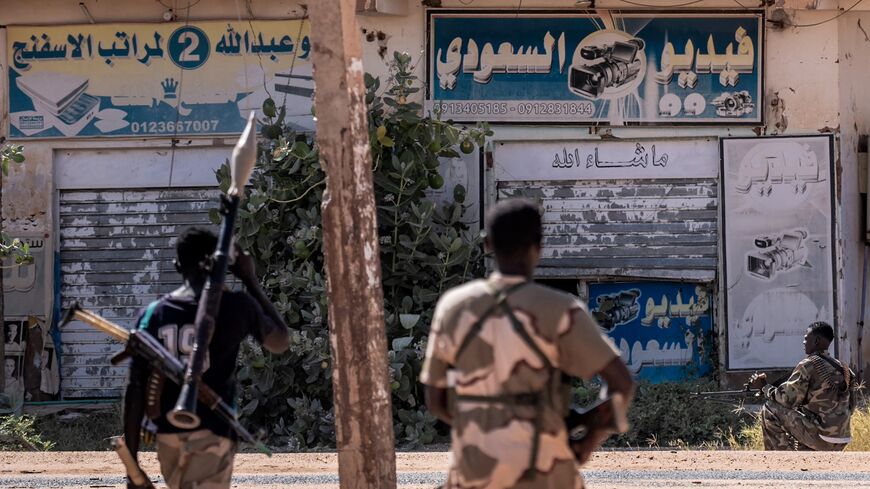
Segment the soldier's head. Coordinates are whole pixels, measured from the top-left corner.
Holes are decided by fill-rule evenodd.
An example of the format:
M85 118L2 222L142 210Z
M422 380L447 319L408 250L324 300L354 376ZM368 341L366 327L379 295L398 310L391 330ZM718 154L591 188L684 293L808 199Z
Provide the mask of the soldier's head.
M826 351L829 347L834 338L834 332L832 326L825 322L819 321L811 324L808 328L804 340L805 353L810 354L815 352Z
M541 248L542 234L541 214L538 205L533 201L525 199L509 199L498 202L487 214L485 221L485 246L487 251L494 252L499 270L504 273L531 276L538 263Z
M215 251L217 244L217 236L210 230L203 227L191 227L184 230L177 240L176 247L176 255L175 265L177 270L185 279L189 279L199 277L204 277L205 273L204 264Z

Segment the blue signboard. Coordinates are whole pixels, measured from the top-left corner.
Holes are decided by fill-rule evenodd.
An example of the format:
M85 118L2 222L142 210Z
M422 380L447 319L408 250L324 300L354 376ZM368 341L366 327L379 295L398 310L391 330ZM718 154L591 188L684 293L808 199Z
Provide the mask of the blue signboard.
M614 14L603 19L593 13L476 11L451 12L429 11L428 107L441 112L444 117L465 121L612 123L760 123L762 115L762 72L763 20L762 13L707 14Z
M243 130L249 113L253 110L263 119L263 103L270 98L285 109L284 122L295 129L305 131L315 129L311 109L314 90L312 74L310 24L304 20L239 22L205 21L192 25L177 23L150 24L42 26L14 26L7 29L10 136L14 138L59 138L121 136L162 136L238 134Z
M629 283L597 283L589 285L589 311L620 349L622 357L636 378L653 382L678 381L702 376L711 372L712 334L712 295L705 285L665 282L633 282Z

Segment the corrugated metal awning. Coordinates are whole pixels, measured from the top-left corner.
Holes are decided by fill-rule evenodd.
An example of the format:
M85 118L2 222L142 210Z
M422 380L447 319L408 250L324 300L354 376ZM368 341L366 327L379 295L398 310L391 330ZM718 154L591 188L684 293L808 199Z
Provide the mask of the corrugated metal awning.
M681 180L669 179L636 181L620 180L565 181L552 182L536 181L498 182L498 199L521 196L539 201L543 207L544 238L541 265L536 273L542 277L566 277L589 278L614 277L710 281L715 279L717 266L718 186L715 180Z
M74 301L108 319L131 328L139 312L152 301L180 285L182 279L173 267L174 247L177 236L184 228L193 225L210 225L208 210L217 207L218 189L181 189L158 190L61 190L59 210L62 308L67 308ZM122 348L120 344L82 323L73 322L62 328L61 391L64 398L120 397L126 378L126 366L113 367L109 359Z

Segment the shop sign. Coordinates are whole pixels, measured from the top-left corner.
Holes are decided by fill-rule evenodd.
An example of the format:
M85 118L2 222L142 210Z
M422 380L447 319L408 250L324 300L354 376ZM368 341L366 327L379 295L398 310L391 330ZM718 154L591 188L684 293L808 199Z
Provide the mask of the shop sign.
M603 17L596 14L559 11L443 11L428 11L428 108L457 121L528 122L596 124L650 123L663 124L759 124L762 117L763 17L760 12L716 14L698 13L609 13Z
M716 138L695 138L693 139L604 140L546 141L515 141L499 143L495 146L495 176L497 181L520 181L601 180L674 179L715 179L718 175L719 150Z
M791 368L805 356L802 342L807 326L816 321L825 321L837 328L833 191L833 137L829 135L811 136L752 138L730 138L722 140L722 185L721 198L724 260L721 287L724 293L728 343L728 369Z
M288 108L286 119L290 127L312 130L311 100L313 91L310 26L306 21L211 21L191 23L43 26L15 26L7 28L10 136L16 138L238 134L243 130L249 110L262 110L263 102L269 97Z
M715 348L712 336L712 295L708 288L701 284L666 282L628 282L624 283L589 283L589 310L600 326L619 348L622 358L636 378L652 382L679 381L708 374L712 369L712 354Z

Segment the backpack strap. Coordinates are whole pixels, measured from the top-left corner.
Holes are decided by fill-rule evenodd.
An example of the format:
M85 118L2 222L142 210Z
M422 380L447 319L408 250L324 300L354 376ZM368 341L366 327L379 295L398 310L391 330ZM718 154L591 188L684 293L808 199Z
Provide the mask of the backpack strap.
M486 320L499 308L501 304L505 304L508 297L514 292L529 283L524 281L520 283L512 285L499 291L495 291L493 295L495 299L495 303L487 309L484 313L472 326L466 334L453 358L458 359L469 345L471 341L478 336Z
M545 369L549 371L551 381L560 381L555 374L553 365L528 332L507 303L507 298L514 292L529 282L522 282L494 293L495 302L471 327L458 348L455 356L457 360L473 339L479 335L485 321L498 309L507 316L513 330L527 345L543 364ZM543 413L547 403L549 390L518 394L508 394L488 396L470 395L457 395L455 399L460 401L535 407L535 416L533 424L533 434L529 466L523 475L524 480L533 478L536 471L536 462L540 447L540 436L542 429Z

